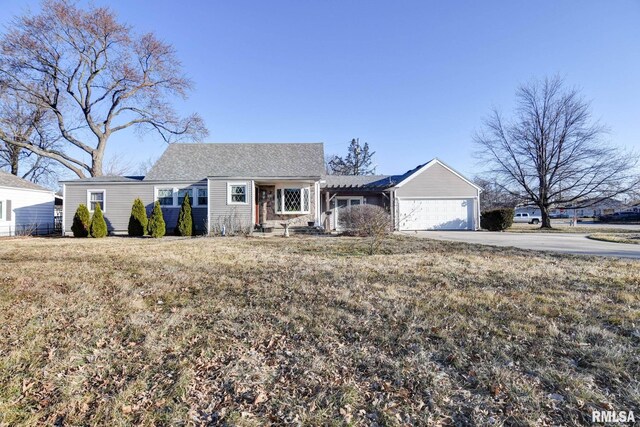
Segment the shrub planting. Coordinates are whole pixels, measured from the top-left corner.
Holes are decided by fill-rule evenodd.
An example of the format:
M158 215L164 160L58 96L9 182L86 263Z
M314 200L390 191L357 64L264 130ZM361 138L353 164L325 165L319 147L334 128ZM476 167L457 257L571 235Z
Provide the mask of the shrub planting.
M96 204L96 207L91 219L90 232L91 237L98 238L102 238L107 236L108 232L106 223L101 209L99 204Z
M180 211L176 227L174 233L180 236L193 236L193 222L192 211L188 194L184 198Z
M155 238L160 238L164 236L166 232L165 223L163 216L162 210L158 201L156 201L152 212L148 222L148 234Z
M343 229L345 234L363 237L367 238L369 245L369 254L373 254L377 252L383 240L392 230L392 226L390 214L382 207L374 205L357 205L340 212L339 223Z
M514 208L501 208L499 209L490 210L482 212L481 217L481 228L491 231L502 231L508 228L513 224L514 212Z
M226 214L218 216L212 221L211 225L210 234L216 236L246 236L250 234L253 227L253 224L238 213L237 209L235 207ZM205 224L205 231L207 228L207 224Z
M73 233L74 237L86 237L89 235L89 231L91 220L89 211L86 205L80 204L77 209L73 218L73 221L71 229Z
M133 203L130 217L128 227L128 232L129 236L133 236L137 237L144 236L147 228L148 220L145 207L143 203L140 198L136 198Z

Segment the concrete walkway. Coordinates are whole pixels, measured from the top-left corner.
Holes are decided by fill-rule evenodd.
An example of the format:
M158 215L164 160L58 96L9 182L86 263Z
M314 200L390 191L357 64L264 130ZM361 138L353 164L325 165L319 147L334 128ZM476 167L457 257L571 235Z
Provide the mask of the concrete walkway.
M573 254L640 259L640 245L634 244L615 243L599 241L588 239L586 234L548 233L519 233L476 231L421 231L419 232L401 232L403 235L434 239L506 247L513 247L537 251L550 251Z

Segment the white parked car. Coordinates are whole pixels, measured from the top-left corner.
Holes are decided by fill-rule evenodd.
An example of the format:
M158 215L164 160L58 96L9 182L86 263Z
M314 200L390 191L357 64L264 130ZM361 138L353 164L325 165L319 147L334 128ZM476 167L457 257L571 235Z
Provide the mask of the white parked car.
M537 224L541 222L541 216L527 213L516 213L513 222L516 223L520 223Z

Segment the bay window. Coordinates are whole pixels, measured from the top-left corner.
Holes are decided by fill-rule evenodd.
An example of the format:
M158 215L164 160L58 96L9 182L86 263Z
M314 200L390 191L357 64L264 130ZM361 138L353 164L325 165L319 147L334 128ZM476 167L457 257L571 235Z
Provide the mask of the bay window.
M275 209L277 213L284 214L305 214L310 212L310 187L283 187L281 188L276 188L276 196L275 200L276 204Z

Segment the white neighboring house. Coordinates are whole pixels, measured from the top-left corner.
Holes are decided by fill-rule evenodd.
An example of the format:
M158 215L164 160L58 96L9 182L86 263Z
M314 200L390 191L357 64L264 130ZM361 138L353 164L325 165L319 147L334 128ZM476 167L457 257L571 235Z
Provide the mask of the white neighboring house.
M29 234L36 234L41 235L50 234L55 231L54 220L54 192L41 186L0 170L0 236L9 236Z

